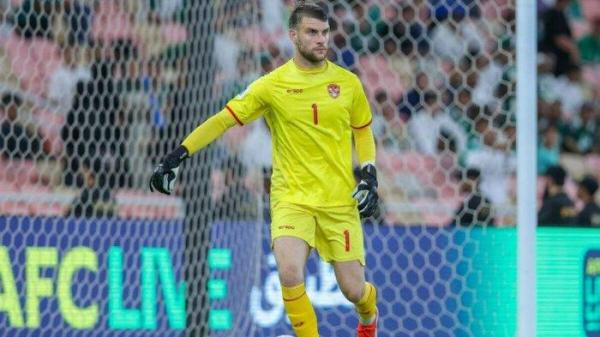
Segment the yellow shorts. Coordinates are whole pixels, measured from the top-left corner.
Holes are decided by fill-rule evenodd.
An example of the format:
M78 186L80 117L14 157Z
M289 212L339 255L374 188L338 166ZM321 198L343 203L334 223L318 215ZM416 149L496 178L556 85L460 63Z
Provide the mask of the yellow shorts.
M357 208L353 206L328 207L320 208L283 202L279 202L272 207L271 242L278 237L289 236L300 238L307 242L309 246L316 249L321 259L327 262L340 262L357 260L365 266L364 242L362 226Z

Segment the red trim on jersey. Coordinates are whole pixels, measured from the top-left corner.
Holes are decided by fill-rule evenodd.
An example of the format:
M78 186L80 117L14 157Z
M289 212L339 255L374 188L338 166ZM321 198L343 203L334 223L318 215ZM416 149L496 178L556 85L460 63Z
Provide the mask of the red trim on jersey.
M233 110L227 104L225 107L228 111L233 117L240 126L242 126L244 125Z
M356 127L352 126L353 129L357 130L365 128L371 125L372 121L371 119L368 123L362 126Z

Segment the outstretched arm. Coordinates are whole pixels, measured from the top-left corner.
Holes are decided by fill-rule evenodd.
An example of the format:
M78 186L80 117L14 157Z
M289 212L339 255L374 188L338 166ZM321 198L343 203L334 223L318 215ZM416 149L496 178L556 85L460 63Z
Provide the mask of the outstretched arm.
M180 146L166 156L163 160L155 169L150 181L150 188L152 192L155 189L161 193L168 194L172 192L177 174L181 163L185 159L209 144L219 137L227 130L231 127L236 124L234 117L225 109L210 118L200 125L186 137Z
M370 126L368 126L358 129L353 129L353 135L354 137L356 150L358 155L358 159L361 167L370 164L374 165L376 157L376 151L374 137Z
M179 166L183 160L206 146L217 138L235 124L244 125L258 118L263 114L268 103L269 92L265 83L268 79L265 75L255 81L243 92L230 100L223 110L208 119L187 136L181 145L171 153L158 165L153 174L150 183L150 190L155 189L162 193L170 194L173 189Z
M235 120L231 114L225 109L211 117L201 124L185 138L181 145L187 150L188 157L206 146L222 135L227 130L236 124Z
M378 198L377 189L378 185L375 164L376 153L374 137L370 126L366 126L358 129L352 129L359 161L361 168L360 173L361 179L353 195L358 202L358 207L361 217L369 217L376 213L378 205Z

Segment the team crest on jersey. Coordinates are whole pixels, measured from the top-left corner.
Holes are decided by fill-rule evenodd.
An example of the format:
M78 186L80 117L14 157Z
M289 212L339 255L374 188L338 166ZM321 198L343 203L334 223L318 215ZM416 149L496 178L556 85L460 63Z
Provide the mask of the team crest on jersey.
M332 83L333 84L329 84L327 88L329 95L333 98L337 98L340 94L340 86L336 84Z

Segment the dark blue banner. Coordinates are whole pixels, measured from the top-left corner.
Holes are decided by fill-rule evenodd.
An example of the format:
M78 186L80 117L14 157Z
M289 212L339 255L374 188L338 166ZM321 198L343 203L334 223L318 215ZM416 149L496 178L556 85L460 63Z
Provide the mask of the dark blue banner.
M516 292L514 234L512 230L456 229L421 227L379 226L368 224L364 226L367 257L367 279L375 284L379 289L380 337L402 337L406 336L441 337L484 336L494 329L494 336L514 336L514 322L502 320L514 316L514 301L502 302L506 295L515 298ZM243 223L218 223L213 226L211 240L214 248L229 250L231 262L211 271L212 279L225 284L230 293L213 296L212 309L222 319L216 319L212 337L228 337L241 336L266 337L293 334L285 315L274 258L271 252L267 225L260 226L263 235L255 236L255 224ZM357 320L353 305L343 297L337 286L333 269L313 254L308 261L307 292L317 312L321 337L354 337ZM260 281L251 284L256 277Z
M0 217L0 336L109 336L183 336L185 329L185 298L199 294L186 294L183 279L184 232L182 222L137 220L91 220L52 218ZM380 337L427 336L482 336L491 331L498 337L514 335L514 299L516 292L515 229L450 229L444 228L376 226L368 224L364 225L367 256L367 278L379 288ZM293 333L284 312L274 258L271 253L268 225L252 223L215 223L211 230L211 249L208 258L211 280L196 280L208 288L211 337L274 337ZM353 305L340 294L331 265L321 262L314 254L309 258L306 288L318 314L321 337L354 337L357 320Z
M183 223L175 221L121 220L97 219L93 220L50 218L0 217L0 336L69 336L74 337L105 336L182 336L185 328L185 285L183 281L183 256L184 246Z

